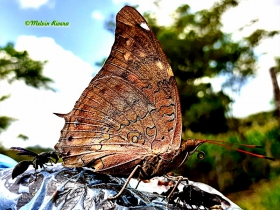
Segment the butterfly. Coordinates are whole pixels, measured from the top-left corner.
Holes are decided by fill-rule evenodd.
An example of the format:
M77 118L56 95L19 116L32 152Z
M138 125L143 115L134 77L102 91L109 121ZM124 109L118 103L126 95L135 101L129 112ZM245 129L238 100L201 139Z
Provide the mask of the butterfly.
M195 150L203 142L197 141L182 141L182 119L179 95L174 75L160 44L143 17L132 7L126 6L117 14L116 21L115 40L110 55L102 68L84 91L71 112L67 114L56 114L65 119L65 125L61 132L61 137L55 147L56 151L62 154L64 165L68 167L80 167L85 166L94 168L95 172L120 176L130 175L137 164L141 166L143 173L135 173L135 177L145 179L164 174L180 166Z
M179 167L196 151L199 146L209 140L182 140L182 118L179 95L175 77L161 46L145 19L133 7L125 6L119 12L116 17L115 41L112 47L111 52L103 67L91 81L76 103L72 111L67 114L56 114L66 120L59 141L54 147L62 156L64 166L71 167L92 167L96 173L109 174L124 177L134 177L142 180L165 174Z

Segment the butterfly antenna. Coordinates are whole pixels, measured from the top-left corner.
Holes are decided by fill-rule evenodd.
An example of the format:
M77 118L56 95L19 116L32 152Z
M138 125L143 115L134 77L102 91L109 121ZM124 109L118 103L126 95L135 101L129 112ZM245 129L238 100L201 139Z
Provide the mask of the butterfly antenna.
M195 140L207 143L206 142L208 143L217 145L223 147L227 149L232 149L241 153L247 154L255 157L267 159L275 161L275 158L269 157L264 155L256 154L252 152L251 152L241 149L233 147L234 146L240 146L250 148L264 148L263 146L247 144L242 144L226 142L221 140L211 140L197 139Z

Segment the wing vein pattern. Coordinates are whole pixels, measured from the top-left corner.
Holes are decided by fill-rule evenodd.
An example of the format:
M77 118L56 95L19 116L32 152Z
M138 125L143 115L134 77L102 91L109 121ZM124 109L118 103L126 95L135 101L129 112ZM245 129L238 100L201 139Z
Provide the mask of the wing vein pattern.
M84 166L93 165L97 171L117 169L121 165L127 165L131 166L139 163L144 160L147 155L154 154L162 154L173 149L178 149L181 144L181 111L176 82L167 59L157 39L142 16L135 10L125 6L117 15L116 20L115 41L112 47L110 55L97 75L93 78L76 103L72 111L64 115L65 123L56 149L64 154L64 165ZM125 157L129 149L131 157ZM110 157L110 161L105 161ZM144 25L149 27L142 27Z

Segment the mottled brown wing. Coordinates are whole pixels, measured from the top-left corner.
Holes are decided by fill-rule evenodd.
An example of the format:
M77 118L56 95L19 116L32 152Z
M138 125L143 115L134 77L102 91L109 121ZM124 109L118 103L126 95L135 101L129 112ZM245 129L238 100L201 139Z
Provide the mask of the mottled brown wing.
M181 144L181 112L177 86L170 66L160 44L144 19L135 9L126 6L117 14L116 21L115 41L109 57L100 71L92 80L89 85L84 91L71 112L62 116L66 121L59 141L55 147L57 151L63 153L64 159L64 165L73 167L88 166L94 167L96 171L111 171L127 168L131 168L142 161L149 154L163 154L173 149L178 149ZM123 170L124 175L129 173Z

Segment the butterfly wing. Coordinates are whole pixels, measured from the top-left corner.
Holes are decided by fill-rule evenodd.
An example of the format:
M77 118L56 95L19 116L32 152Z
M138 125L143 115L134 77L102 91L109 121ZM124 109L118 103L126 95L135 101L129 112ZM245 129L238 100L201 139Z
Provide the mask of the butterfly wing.
M106 171L113 174L115 170L124 170L122 174L129 174L134 166L142 161L148 154L161 154L181 146L181 114L179 98L176 82L173 73L165 55L158 41L145 20L135 9L126 6L117 14L116 21L115 41L109 57L102 68L86 88L70 113L64 115L57 114L65 119L65 125L61 132L61 137L55 147L57 151L63 154L64 165L73 167L86 166L91 166L97 171Z

